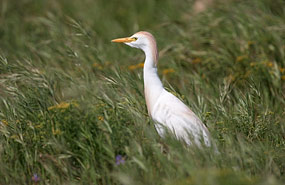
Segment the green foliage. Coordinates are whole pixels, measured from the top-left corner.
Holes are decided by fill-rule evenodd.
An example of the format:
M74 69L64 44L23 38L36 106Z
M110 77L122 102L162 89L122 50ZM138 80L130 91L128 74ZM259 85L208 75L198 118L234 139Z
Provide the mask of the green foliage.
M0 184L142 184L183 184L268 185L282 184L285 180L285 93L285 36L284 32L285 18L285 3L281 0L256 0L246 1L232 0L226 1L214 0L204 12L194 13L194 1L148 0L134 2L126 0L108 2L101 0L94 1L88 0L79 1L71 0L25 0L21 1L1 0L0 5L0 177ZM143 94L142 63L144 59L142 53L126 46L110 43L111 39L132 34L141 30L150 31L156 36L160 52L159 73L167 89L184 101L203 121L208 127L220 153L216 153L210 148L200 149L185 146L170 135L163 139L158 136L148 115ZM40 178L40 182L34 182L31 177L36 173ZM123 158L121 164L116 165L116 158L120 154Z

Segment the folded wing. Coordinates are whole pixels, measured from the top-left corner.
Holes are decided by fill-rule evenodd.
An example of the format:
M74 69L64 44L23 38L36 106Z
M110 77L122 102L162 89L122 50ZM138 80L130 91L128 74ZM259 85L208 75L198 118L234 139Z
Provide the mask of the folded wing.
M170 130L178 139L184 140L187 144L191 145L193 140L199 147L201 145L201 141L203 141L207 147L211 145L210 140L210 135L208 130L202 122L184 103L172 94L164 90L159 98L155 104L152 110L155 110L151 114L154 121L159 122L155 124L157 132L163 137L165 133L165 128Z

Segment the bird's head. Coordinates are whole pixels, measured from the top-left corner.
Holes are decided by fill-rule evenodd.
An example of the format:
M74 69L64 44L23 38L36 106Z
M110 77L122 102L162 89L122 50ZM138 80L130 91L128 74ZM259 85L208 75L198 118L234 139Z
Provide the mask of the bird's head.
M129 37L115 39L111 42L125 43L125 44L135 48L139 48L139 49L143 50L147 57L148 58L150 58L153 62L153 64L151 65L157 66L158 59L158 55L156 42L155 39L151 33L144 31L140 31Z
M132 47L137 48L144 50L146 47L150 47L153 45L155 45L156 48L156 43L154 37L149 32L141 31L139 32L138 32L129 37L121 38L116 39L112 40L112 42L123 43Z

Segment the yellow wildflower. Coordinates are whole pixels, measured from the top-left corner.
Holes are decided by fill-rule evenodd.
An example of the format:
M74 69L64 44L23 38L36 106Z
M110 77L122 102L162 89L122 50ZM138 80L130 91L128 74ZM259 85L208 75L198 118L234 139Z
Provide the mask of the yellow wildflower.
M2 123L7 126L8 124L9 123L5 120L1 120Z
M103 121L104 119L104 117L102 116L98 116L98 120Z
M247 45L248 43L248 46L254 45L255 42L253 41L248 41Z
M236 77L231 74L227 77L228 82L231 82L235 81Z
M197 64L201 62L201 59L200 58L196 58L192 60L193 65L194 64Z
M210 112L206 112L205 115L207 117L211 116L213 114Z
M248 72L247 70L244 76L244 78L248 78L251 74L251 73L250 69Z
M39 129L43 127L43 125L41 124L33 126L36 128L40 128Z
M250 66L254 67L253 66L257 65L257 63L256 62L252 62L251 61Z
M222 121L217 121L216 124L224 124L224 122Z
M144 66L144 62L137 64L138 69L139 68L143 68Z
M131 65L127 68L130 70L134 70L139 68L143 68L144 67L144 63L142 63L144 62L140 63L136 65Z
M285 72L285 68L280 68L280 72L283 73Z
M94 64L93 62L93 67L95 68L99 68L97 69L101 70L103 69L102 65L95 62Z
M285 75L282 75L281 78L283 80L285 80Z
M109 61L105 61L104 64L106 66L108 66L112 63Z
M66 102L61 102L60 104L49 107L48 106L48 110L59 109L68 109L66 108L70 107L71 104Z
M236 62L240 62L245 59L249 57L246 55L240 55L242 56L238 56L236 59Z
M268 62L265 64L269 67L273 67L273 62Z
M175 72L174 69L170 68L168 69L164 69L162 73L164 74L162 75L167 75L169 73L174 73Z
M127 68L130 70L135 70L137 68L136 65L131 65Z
M268 112L269 115L273 115L275 113L271 111Z

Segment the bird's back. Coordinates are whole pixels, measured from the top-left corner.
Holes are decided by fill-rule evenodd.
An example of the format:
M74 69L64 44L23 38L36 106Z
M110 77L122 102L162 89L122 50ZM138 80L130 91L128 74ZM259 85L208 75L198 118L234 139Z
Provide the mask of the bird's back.
M191 145L191 137L199 147L202 139L204 141L205 145L210 146L210 135L207 128L197 116L180 100L172 94L164 90L161 94L154 105L152 110L151 115L154 121L158 122L155 126L160 136L164 136L165 128L173 132L178 139L184 140L187 144Z

